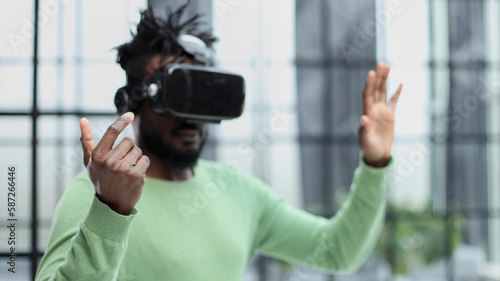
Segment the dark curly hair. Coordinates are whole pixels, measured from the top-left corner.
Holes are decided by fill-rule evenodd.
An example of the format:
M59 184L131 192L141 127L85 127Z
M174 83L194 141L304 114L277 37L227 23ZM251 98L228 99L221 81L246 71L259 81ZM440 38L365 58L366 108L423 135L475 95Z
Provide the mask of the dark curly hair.
M167 7L167 18L165 19L155 16L154 11L150 5L147 10L141 11L141 19L137 27L136 35L131 31L133 38L130 42L114 47L118 50L116 62L120 64L123 69L127 71L127 64L132 60L154 54L161 54L166 57L170 55L179 56L188 55L187 53L183 54L182 48L177 41L178 36L185 34L189 34L200 38L208 47L212 48L213 43L219 40L213 35L211 30L200 31L199 27L204 23L199 21L201 14L197 14L183 22L180 21L186 9L190 4L190 0L187 3L179 7L176 11L172 11L171 7Z

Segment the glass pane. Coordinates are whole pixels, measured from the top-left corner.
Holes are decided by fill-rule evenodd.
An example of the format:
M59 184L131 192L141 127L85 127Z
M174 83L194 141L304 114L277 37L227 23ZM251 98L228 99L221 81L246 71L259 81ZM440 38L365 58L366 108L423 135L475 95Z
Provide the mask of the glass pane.
M115 52L109 52L112 48L125 42L128 38L128 34L130 33L126 16L126 9L123 8L123 1L117 0L110 1L89 0L82 1L80 5L82 9L80 12L83 20L80 25L82 29L83 56L90 58L108 59L111 63L115 58ZM103 30L103 23L105 23L106 28Z
M66 187L62 183L68 182L67 178L73 178L76 169L71 166L66 166L64 162L64 149L58 146L40 146L38 151L39 155L38 172L39 176L38 183L39 191L38 195L39 209L38 215L40 220L47 220L51 218L58 200ZM75 167L80 167L81 158L79 162L73 163Z
M387 56L388 61L400 64L403 63L413 63L422 64L426 63L429 57L429 37L428 1L422 1L402 0L398 1L390 0L385 0L386 5L385 9L378 12L376 16L377 24L381 25L385 30L387 39L385 52ZM442 2L440 1L430 1L433 2Z
M31 133L32 128L31 121L31 117L18 117L2 116L0 119L0 145L3 145L5 141L11 144L17 144L25 142L26 144L30 143ZM4 156L0 157L0 160L5 157Z
M264 128L259 131L270 129L275 140L278 141L284 138L289 139L295 138L299 134L298 129L298 120L297 115L296 108L292 106L273 106L267 114L267 116L263 123Z
M0 3L0 34L4 37L0 41L0 58L30 58L32 55L34 31L33 22L33 0L26 0L10 1L2 0Z
M292 139L285 138L287 139L275 140L269 148L263 151L265 154L270 148L270 162L269 166L271 175L270 184L274 191L282 197L288 202L295 206L302 206L302 192L299 148L297 143Z
M81 66L75 65L70 62L68 64L56 65L58 66L43 64L39 66L40 72L39 71L38 94L38 104L40 109L44 111L55 110L71 111L72 110L81 110L82 106L81 97L82 93L81 80Z
M414 210L421 210L429 206L431 202L431 171L430 167L432 158L431 145L430 140L423 138L415 142L405 143L401 139L393 144L392 154L395 161L388 174L390 190L388 194L389 199L395 204L407 207Z
M17 65L0 65L0 110L7 110L11 111L18 110L22 110L26 111L31 109L32 104L33 86L32 73L33 71L31 66Z
M19 281L30 280L31 270L31 263L28 258L20 257L16 257L15 264L15 274L8 271L11 266L7 263L10 262L9 258L1 257L0 260L0 281Z
M79 12L80 5L80 1L60 1L63 3L60 7L60 10L62 21L58 21L60 25L58 31L63 33L58 35L58 36L62 42L63 48L63 54L57 54L62 55L67 58L74 58L77 54L77 50L80 50L82 47L78 45L81 42L82 38L81 30L77 29L78 26L81 26L81 21L79 24L78 22L80 18L77 16L82 12Z
M429 78L429 69L423 63L406 66L398 65L396 61L392 68L388 81L388 98L392 97L400 83L403 83L403 91L398 102L396 110L395 129L396 139L400 136L405 136L426 135L431 131L430 124L431 119L429 87L430 83Z
M116 110L114 104L114 96L118 88L122 87L125 83L125 74L118 64L112 63L114 64L92 65L88 65L84 66L83 71L82 109L86 111L115 112Z
M295 68L288 65L274 65L267 68L268 73L266 76L268 94L270 101L273 105L278 105L282 106L295 105L297 101L296 98L296 75Z
M48 241L50 231L52 216L58 201L62 195L64 191L70 184L78 173L84 169L83 165L81 147L78 141L73 144L67 145L44 145L39 147L39 159L38 168L39 179L38 183L39 191L38 195L39 213L38 211L39 227L38 246L40 251L44 251Z
M487 170L487 156L486 146L480 143L475 143L473 139L470 143L456 143L448 144L448 153L453 155L457 160L448 163L448 175L454 175L447 179L447 192L449 200L449 206L456 210L470 211L471 210L484 210L488 205L488 185L486 172Z
M56 140L65 140L65 142L79 142L80 135L79 118L78 116L66 116L62 117L54 116L41 116L39 119L39 138L43 144L48 142L54 144Z
M292 61L295 56L295 31L294 27L295 17L295 1L283 0L276 0L274 1L262 1L262 23L264 27L262 37L262 41L267 58L272 62L278 62L282 63Z
M39 74L40 79L38 85L38 89L39 97L38 104L40 108L46 110L53 110L57 109L56 105L58 102L58 95L59 97L58 88L61 88L57 84L58 78L57 67L52 65L40 65L39 68L40 71Z
M60 34L59 29L61 25L61 21L64 17L64 7L60 2L71 2L69 1L63 1L44 0L40 1L39 20L39 54L40 58L55 58L61 50L58 48L62 48L59 40L62 39Z
M447 195L447 180L446 176L447 164L447 145L442 142L442 139L439 139L433 143L433 151L431 155L433 162L431 167L432 179L431 183L432 185L432 207L434 212L439 212L443 213L446 211L448 202Z
M488 175L488 204L489 208L493 210L498 210L500 213L500 174L497 172L500 168L500 146L497 142L489 145L488 150L488 164L489 168Z
M488 251L489 262L498 266L500 266L500 218L496 217L498 218L490 218L489 221L490 230L489 231L489 253Z
M498 51L500 47L500 36L498 28L500 25L500 17L499 19L500 11L500 1L496 0L489 0L484 2L484 12L485 24L484 28L485 34L486 58L490 61L496 62L500 60L500 55Z
M214 34L221 39L215 46L217 59L224 62L235 63L248 63L254 58L257 47L259 43L258 39L260 36L257 29L262 18L258 5L258 1L232 1L214 0ZM235 30L236 26L239 34L244 34L244 40L234 40Z
M432 40L430 40L430 44L432 47L433 57L437 62L442 61L447 61L449 58L449 31L448 27L449 23L448 12L448 1L434 1L434 0L429 3L432 13L430 16L432 17L432 26L431 28Z

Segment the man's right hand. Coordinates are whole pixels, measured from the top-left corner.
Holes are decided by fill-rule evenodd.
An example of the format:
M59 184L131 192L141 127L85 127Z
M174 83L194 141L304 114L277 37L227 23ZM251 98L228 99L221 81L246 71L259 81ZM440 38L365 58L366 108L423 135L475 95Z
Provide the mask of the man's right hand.
M129 138L124 138L114 149L113 146L119 134L123 131L125 127L131 123L134 118L133 113L127 112L118 118L107 130L97 146L94 145L92 130L89 121L85 118L80 119L81 135L81 140L84 158L84 163L88 171L89 176L95 188L96 194L100 201L108 205L111 209L120 214L125 215L129 215L140 198L145 180L145 174L150 162L149 158L143 154L140 148Z

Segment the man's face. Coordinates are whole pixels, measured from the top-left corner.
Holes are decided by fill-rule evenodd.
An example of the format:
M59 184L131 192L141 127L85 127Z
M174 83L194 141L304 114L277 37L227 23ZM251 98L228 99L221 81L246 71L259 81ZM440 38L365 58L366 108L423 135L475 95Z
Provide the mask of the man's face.
M138 108L137 117L134 121L134 126L139 146L153 154L174 167L181 169L190 168L196 163L207 136L207 124L192 124L186 123L184 119L176 118L155 113L147 100ZM152 73L157 69L168 64L172 60L171 56L164 59L159 55L155 55L149 60L145 69L144 77L151 77ZM192 63L189 59L186 63Z

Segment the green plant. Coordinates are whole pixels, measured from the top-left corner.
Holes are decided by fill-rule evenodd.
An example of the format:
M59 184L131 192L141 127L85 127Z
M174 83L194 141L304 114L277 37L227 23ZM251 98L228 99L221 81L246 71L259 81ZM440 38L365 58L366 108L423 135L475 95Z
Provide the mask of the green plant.
M462 230L466 220L461 216L455 213L450 215L448 220L434 215L429 204L422 210L418 211L410 210L402 206L398 206L388 202L386 220L384 226L376 251L379 256L391 263L394 274L404 274L408 272L411 267L428 265L438 260L449 257L462 240Z

